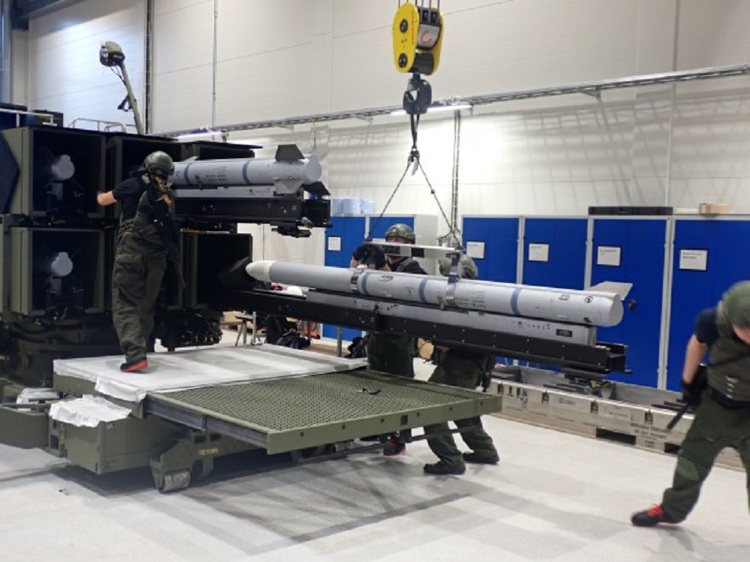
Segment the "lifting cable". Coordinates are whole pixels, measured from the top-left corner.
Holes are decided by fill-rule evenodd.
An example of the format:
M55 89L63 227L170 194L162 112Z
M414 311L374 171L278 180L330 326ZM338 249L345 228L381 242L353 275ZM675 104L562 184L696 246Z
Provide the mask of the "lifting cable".
M399 0L398 9L393 21L394 64L399 72L412 74L403 97L403 109L409 115L412 144L404 172L379 215L368 230L366 241L372 241L372 233L386 212L396 193L402 184L410 167L413 175L420 170L440 211L450 230L449 235L456 235L457 229L448 218L424 169L421 164L417 141L420 118L428 109L432 102L432 90L430 85L421 75L430 75L438 68L443 35L443 20L440 10L440 0L437 0L435 9L431 0L426 4L425 0L403 3Z

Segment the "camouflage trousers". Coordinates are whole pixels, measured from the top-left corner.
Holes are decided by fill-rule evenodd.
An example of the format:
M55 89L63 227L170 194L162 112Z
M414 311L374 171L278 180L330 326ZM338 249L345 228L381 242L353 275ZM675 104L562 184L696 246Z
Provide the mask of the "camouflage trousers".
M435 383L470 389L476 388L484 369L479 361L451 356L449 351L442 361L435 369L429 380ZM462 430L461 435L463 440L470 449L479 457L489 459L497 459L498 455L492 439L483 428L479 417L455 421L455 426ZM464 464L461 451L457 447L452 434L446 432L450 430L447 423L424 426L425 435L445 432L428 438L427 442L430 448L437 457L445 463L454 466L463 466Z
M415 378L413 362L414 356L414 338L389 334L371 333L367 342L367 351L368 365L371 369L395 375L410 378Z
M731 409L726 407L715 400L710 388L705 391L690 428L682 444L678 457L672 487L664 491L663 498L663 510L677 522L685 519L697 502L703 482L707 477L719 453L726 447L732 447L738 451L747 474L746 484L748 497L750 503L750 408Z
M144 250L135 238L126 234L119 241L113 270L112 289L112 308L113 322L120 344L121 349L127 362L133 362L146 358L148 340L153 330L156 305L167 263L166 253L153 254Z

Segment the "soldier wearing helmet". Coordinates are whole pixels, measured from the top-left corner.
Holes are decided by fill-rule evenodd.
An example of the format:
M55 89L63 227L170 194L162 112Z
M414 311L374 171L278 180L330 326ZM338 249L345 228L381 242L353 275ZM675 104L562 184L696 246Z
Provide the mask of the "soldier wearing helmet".
M424 465L424 472L428 474L442 475L449 474L463 474L465 470L465 463L494 464L499 463L499 456L492 439L483 428L480 418L455 420L455 425L462 430L461 438L472 451L462 454L458 448L447 423L429 425L424 428L428 445L432 451L438 458L438 462ZM474 389L479 385L489 367L494 364L495 358L479 352L442 346L439 342L433 342L434 347L433 360L437 365L429 380L436 383L463 388ZM476 279L478 275L478 269L474 261L468 256L463 255L459 260L459 278ZM451 261L445 257L438 261L441 274L448 277L451 267Z
M119 368L124 372L141 372L148 368L147 353L148 343L154 327L154 317L158 295L168 260L177 260L179 232L174 219L174 193L170 186L169 178L174 170L172 158L163 151L154 151L146 157L141 168L134 177L128 178L109 191L97 194L97 202L104 207L120 201L121 209L112 284L112 308L113 322L126 360Z
M377 244L365 243L357 248L353 254L349 267L357 267L361 265L366 265L371 268L380 270L422 274L426 273L413 258L398 256L384 255L381 248ZM412 228L402 222L390 226L386 231L385 236L386 242L397 244L415 244L416 236Z
M371 332L367 339L367 353L368 365L371 369L404 377L411 378L415 377L413 361L416 354L416 345L413 337L385 333ZM353 254L350 267L366 266L373 269L425 275L426 273L415 259L410 257L392 256L385 256L379 246L367 243L357 248ZM400 223L389 226L385 234L386 243L414 244L416 240L415 232L407 224ZM384 454L390 456L399 454L405 450L405 442L398 437L385 442Z
M683 399L696 408L694 419L680 450L671 488L664 491L662 503L632 515L631 522L637 526L654 526L660 523L679 523L687 517L697 502L702 485L709 473L718 454L727 446L739 451L747 476L747 492L750 498L750 281L741 281L730 287L716 308L704 310L697 317L695 331L688 343L682 375ZM701 368L700 362L708 353L708 362L705 369Z

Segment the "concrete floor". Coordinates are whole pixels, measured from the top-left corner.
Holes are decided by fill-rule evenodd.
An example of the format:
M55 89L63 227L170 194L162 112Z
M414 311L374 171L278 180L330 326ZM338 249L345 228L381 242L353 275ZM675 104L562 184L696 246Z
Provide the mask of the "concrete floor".
M423 440L410 444L403 456L388 458L374 452L305 465L291 465L287 456L268 457L261 451L218 460L214 474L186 490L165 495L155 491L149 470L136 470L99 477L39 450L20 450L0 445L0 561L201 561L287 560L375 561L460 560L504 562L549 560L565 562L750 561L750 519L743 472L715 467L695 511L682 526L656 529L632 528L629 514L659 501L663 489L670 481L676 458L623 445L563 433L495 417L485 417L485 427L495 439L503 461L497 466L471 466L464 476L425 476L422 465L435 460ZM416 361L422 378L432 368Z
M224 460L210 478L181 492L160 495L153 487L149 471L141 470L98 477L38 450L21 450L0 446L0 526L2 561L214 561L271 560L395 561L406 560L539 561L746 561L750 559L750 524L742 472L718 468L711 474L698 507L683 526L660 529L636 529L629 524L629 514L658 500L672 473L674 458L613 443L589 439L488 416L485 423L501 451L502 463L495 467L472 467L462 477L435 477L422 474L422 465L433 459L424 442L410 444L405 455L389 459L371 452L297 467L255 453Z

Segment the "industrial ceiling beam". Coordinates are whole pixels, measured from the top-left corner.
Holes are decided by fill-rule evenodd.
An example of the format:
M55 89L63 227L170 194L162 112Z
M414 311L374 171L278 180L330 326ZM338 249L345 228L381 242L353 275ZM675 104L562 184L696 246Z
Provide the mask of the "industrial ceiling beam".
M509 101L531 99L571 94L585 94L600 99L602 91L704 80L728 77L745 76L750 74L750 64L736 65L635 76L617 79L577 83L558 86L486 95L463 97L446 101L437 101L433 105L442 106L461 105L461 107L483 105ZM401 110L399 105L377 108L335 112L217 126L212 128L224 132L231 132L273 128L286 128L296 125L354 119L369 119L376 116L391 114L394 110ZM175 136L192 132L191 129L161 133L168 136Z
M27 29L29 21L32 19L43 16L77 3L83 0L13 0L13 27L17 29Z

